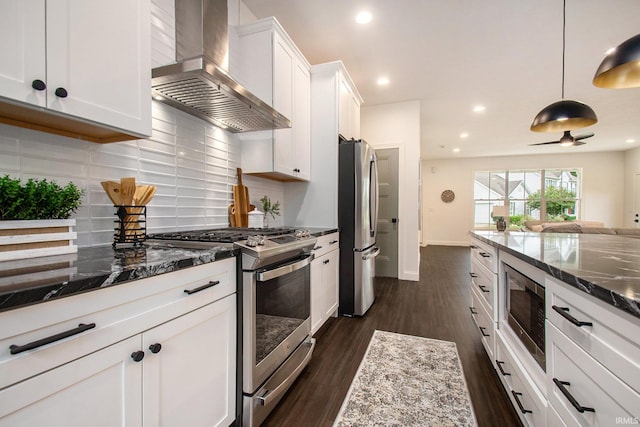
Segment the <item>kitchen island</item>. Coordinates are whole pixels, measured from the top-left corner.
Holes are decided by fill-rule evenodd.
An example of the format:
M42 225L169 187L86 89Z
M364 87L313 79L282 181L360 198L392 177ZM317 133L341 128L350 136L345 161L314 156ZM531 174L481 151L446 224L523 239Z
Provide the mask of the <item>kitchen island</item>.
M610 425L638 422L640 403L640 240L621 236L569 233L471 231L471 314L480 331L480 338L508 395L525 426L551 425L555 426Z
M639 318L640 316L640 239L630 238L613 235L604 235L569 233L506 232L486 231L472 231L471 235L532 265L553 277Z

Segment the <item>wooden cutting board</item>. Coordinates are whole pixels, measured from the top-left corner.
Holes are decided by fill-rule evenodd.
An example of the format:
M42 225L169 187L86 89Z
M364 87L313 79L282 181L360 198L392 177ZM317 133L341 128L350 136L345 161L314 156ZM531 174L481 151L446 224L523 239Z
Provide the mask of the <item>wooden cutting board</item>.
M249 204L248 189L242 183L242 169L237 167L238 184L233 186L233 193L235 213L234 215L235 221L235 226L240 227L248 227L248 212Z

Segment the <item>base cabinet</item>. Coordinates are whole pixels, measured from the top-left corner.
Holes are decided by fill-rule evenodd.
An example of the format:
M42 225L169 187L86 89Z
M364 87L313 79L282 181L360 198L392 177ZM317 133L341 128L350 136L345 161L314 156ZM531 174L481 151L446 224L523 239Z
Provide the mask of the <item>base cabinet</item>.
M312 335L320 328L329 317L333 317L337 316L338 302L339 262L339 233L333 233L333 234L319 238L314 251L315 257L311 264L311 328Z

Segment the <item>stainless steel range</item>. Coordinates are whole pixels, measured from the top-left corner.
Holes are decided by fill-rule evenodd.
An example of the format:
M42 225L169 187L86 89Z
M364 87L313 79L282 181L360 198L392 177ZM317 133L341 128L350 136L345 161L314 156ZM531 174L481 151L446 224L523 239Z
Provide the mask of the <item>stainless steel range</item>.
M241 250L242 293L243 377L243 426L258 426L277 404L311 358L315 342L310 336L310 264L313 256L311 252L317 240L306 231L288 228L256 229L228 228L149 235L149 242L169 242L179 246L198 247L218 245L232 245Z

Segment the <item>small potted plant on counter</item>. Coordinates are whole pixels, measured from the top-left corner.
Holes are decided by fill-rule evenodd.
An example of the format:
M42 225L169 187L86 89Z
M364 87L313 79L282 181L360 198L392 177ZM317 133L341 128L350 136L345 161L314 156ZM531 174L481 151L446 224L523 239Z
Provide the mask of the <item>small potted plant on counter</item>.
M0 260L9 260L40 256L77 252L77 247L72 243L78 235L72 229L76 224L75 219L68 219L80 206L84 191L79 189L75 184L70 183L63 187L52 181L30 179L25 183L6 175L0 179Z
M268 228L269 222L268 215L270 215L274 220L276 215L280 216L280 205L279 200L272 204L270 198L266 195L259 200L262 204L262 209L264 213L264 228Z

